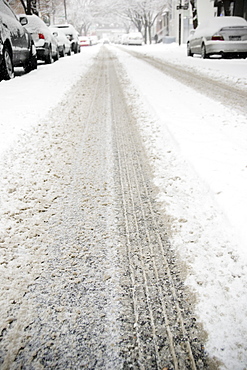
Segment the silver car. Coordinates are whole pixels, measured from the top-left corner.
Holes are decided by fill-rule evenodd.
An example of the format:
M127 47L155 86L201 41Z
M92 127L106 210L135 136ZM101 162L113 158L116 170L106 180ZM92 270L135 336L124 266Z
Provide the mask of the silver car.
M75 54L76 53L80 52L80 48L78 35L79 35L75 28L70 24L60 24L56 25L53 25L54 28L59 28L68 38L71 44L71 52L72 50Z
M56 61L59 59L59 53L57 41L50 30L40 17L34 15L19 15L20 20L22 24L23 19L27 20L24 26L27 30L32 36L37 52L37 59L43 61L48 64L52 63L53 60Z
M57 28L50 26L49 28L53 35L57 41L60 57L64 57L66 54L70 56L71 54L71 45L69 40L61 30Z
M220 55L223 57L240 57L247 58L247 21L241 17L229 16L225 16L223 17L216 17L209 19L205 22L200 24L196 29L191 31L190 35L187 42L187 55L192 56L195 54L200 54L202 58L206 58L212 55Z

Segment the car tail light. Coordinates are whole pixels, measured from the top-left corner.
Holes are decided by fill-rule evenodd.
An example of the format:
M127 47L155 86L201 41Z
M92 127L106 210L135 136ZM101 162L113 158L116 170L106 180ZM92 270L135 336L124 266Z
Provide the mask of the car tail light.
M214 41L224 41L224 39L222 35L213 35L211 39Z
M45 39L45 38L44 34L40 33L38 35L40 40L41 39Z

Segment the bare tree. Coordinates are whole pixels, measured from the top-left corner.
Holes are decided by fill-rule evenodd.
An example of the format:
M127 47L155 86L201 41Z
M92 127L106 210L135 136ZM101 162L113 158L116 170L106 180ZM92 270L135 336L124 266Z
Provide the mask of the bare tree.
M16 13L17 14L23 13L23 12L28 15L35 14L43 18L46 18L48 21L53 18L54 15L57 10L62 8L61 5L63 4L63 0L10 0L10 4L13 9Z
M151 42L151 29L156 19L163 11L166 8L168 0L100 0L102 1L94 0L67 0L69 9L68 14L68 20L75 25L78 31L87 35L92 25L97 23L100 24L113 23L120 20L127 33L129 32L132 24L138 31L143 33L145 42Z
M11 1L10 4L13 9L18 9L18 11L17 13L25 11L23 12L28 15L35 14L37 13L37 7L36 0L17 0L15 1ZM21 7L19 6L20 4L21 6Z
M146 43L151 41L151 30L154 23L157 17L162 14L162 13L167 6L167 0L120 0L116 1L112 0L107 0L113 3L110 9L114 10L114 3L115 5L115 12L122 18L124 23L128 19L138 31L143 33L144 37Z
M97 4L97 0L68 0L68 22L73 24L79 32L85 34L83 35L87 35L91 27L97 20L98 14L99 4Z
M138 20L141 20L142 23L145 43L151 43L152 37L151 33L152 27L157 17L162 14L164 10L167 6L167 0L140 0L136 2L135 12L138 14Z

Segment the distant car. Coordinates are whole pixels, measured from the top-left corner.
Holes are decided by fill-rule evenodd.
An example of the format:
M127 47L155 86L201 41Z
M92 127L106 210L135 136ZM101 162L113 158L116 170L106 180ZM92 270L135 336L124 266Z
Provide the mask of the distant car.
M91 45L96 45L98 42L98 37L95 35L91 35L90 38Z
M85 36L79 36L79 44L81 47L86 46L91 46L91 41L89 37Z
M110 44L110 42L108 38L103 38L102 41L103 44Z
M31 36L26 30L20 23L15 15L11 9L8 5L4 0L0 0L0 80L4 79L8 80L14 77L14 67L22 66L25 72L28 72L32 70L37 68L37 59L35 46ZM28 21L23 19L23 23Z
M131 32L133 33L125 34L122 37L122 44L125 45L142 45L143 43L143 37L141 33L139 32Z
M225 16L223 17L216 17L209 19L205 22L200 24L195 30L192 30L187 42L187 55L192 56L195 54L200 54L202 58L206 58L212 55L220 55L223 57L247 57L247 21L241 17L229 16Z
M55 38L52 34L48 27L43 21L42 19L35 15L20 15L19 18L22 24L23 23L23 19L27 18L27 24L25 24L25 27L32 36L37 52L37 56L38 60L41 60L48 64L52 63L53 60L56 61L59 59L59 53L58 46L57 42Z
M79 43L78 33L74 27L70 24L62 24L58 25L53 25L54 28L58 28L66 35L69 40L71 44L71 50L75 53L76 53L80 52L80 48Z
M71 55L71 46L70 42L63 32L59 29L51 26L49 28L56 40L57 40L59 53L60 57L64 57L66 55Z

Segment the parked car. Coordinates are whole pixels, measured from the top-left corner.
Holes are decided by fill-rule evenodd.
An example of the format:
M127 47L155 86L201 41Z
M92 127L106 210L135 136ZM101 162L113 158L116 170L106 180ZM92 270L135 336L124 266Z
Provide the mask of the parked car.
M75 53L81 52L80 51L80 47L79 42L78 33L74 27L70 24L62 24L58 25L53 25L54 28L57 28L61 30L68 38L71 44L71 50Z
M64 57L67 53L67 55L71 55L71 46L70 42L63 32L59 29L51 26L49 28L56 40L57 40L59 53L60 57Z
M195 54L200 54L203 59L215 54L220 55L223 57L230 57L234 56L247 58L247 21L241 17L229 16L225 16L223 17L216 17L209 19L205 22L200 24L195 30L192 30L187 42L187 55L192 56Z
M95 35L91 35L90 37L90 41L92 46L97 44L98 42L98 37Z
M58 46L57 42L55 38L52 34L48 27L43 21L42 19L35 15L20 15L19 18L21 23L23 24L23 19L27 18L27 24L26 22L25 27L32 36L37 52L37 59L43 61L48 64L52 63L52 60L57 61L59 58L59 53Z
M125 45L142 45L143 43L143 38L141 33L139 32L131 32L133 33L125 34L122 37L122 44Z
M91 46L92 44L90 38L86 36L79 36L79 43L80 47L87 46Z
M28 72L32 70L37 68L37 58L35 46L31 36L20 23L16 16L8 5L4 0L0 0L0 80L3 79L7 80L14 77L14 67L22 66L25 72ZM23 19L23 23L28 21Z

